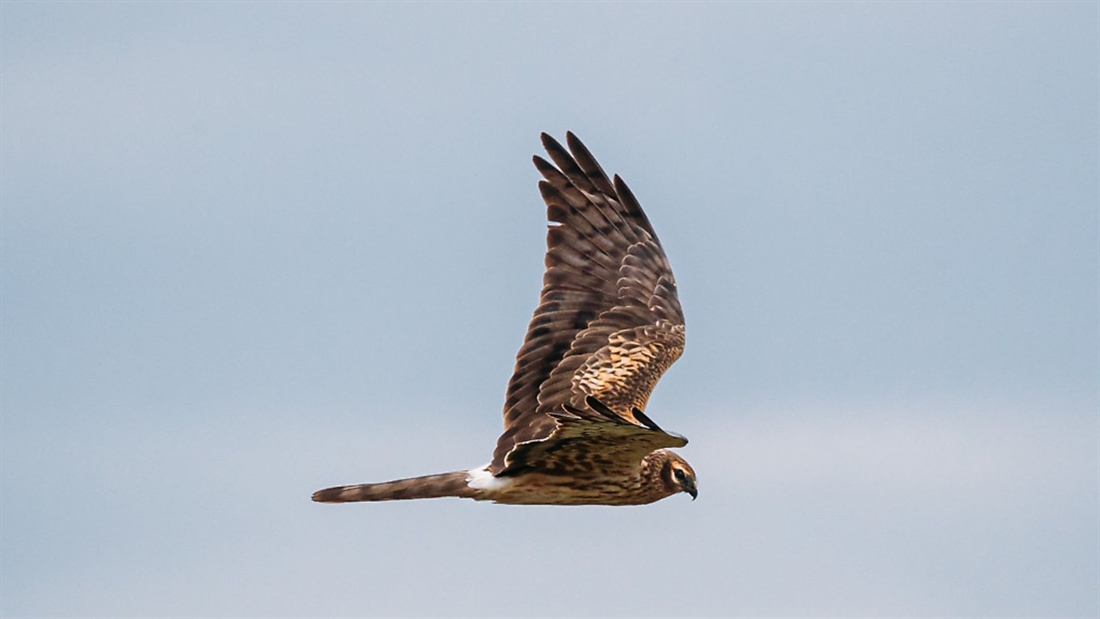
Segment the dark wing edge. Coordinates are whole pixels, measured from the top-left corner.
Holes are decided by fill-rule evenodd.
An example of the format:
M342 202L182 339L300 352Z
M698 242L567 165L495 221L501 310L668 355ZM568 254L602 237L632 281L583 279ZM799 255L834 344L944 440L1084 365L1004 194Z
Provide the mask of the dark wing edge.
M553 164L536 155L533 162L544 178L539 184L550 221L542 291L509 383L504 406L504 430L495 449L491 470L495 474L529 467L538 448L529 444L553 437L571 443L594 440L596 430L640 446L655 445L639 455L663 446L678 446L683 439L663 432L641 412L658 378L683 352L683 317L668 260L641 206L620 177L610 180L588 150L571 132L566 135L569 152L545 132L541 139ZM607 414L591 414L593 399L623 423L609 423Z

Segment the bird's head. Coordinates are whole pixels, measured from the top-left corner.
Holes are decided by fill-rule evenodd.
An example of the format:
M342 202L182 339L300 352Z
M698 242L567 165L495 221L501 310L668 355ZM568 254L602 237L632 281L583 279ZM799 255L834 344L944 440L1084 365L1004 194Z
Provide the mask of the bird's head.
M694 501L698 493L695 473L689 463L678 454L672 451L662 450L668 456L661 470L661 477L670 493L685 492L691 495Z

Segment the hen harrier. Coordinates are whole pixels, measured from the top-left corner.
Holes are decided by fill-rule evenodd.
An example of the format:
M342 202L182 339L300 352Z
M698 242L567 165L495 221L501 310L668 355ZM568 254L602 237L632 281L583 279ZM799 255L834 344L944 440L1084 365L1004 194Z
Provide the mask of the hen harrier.
M611 181L579 139L567 132L568 151L545 132L541 140L554 165L536 155L533 162L545 180L538 185L548 209L546 268L540 300L517 357L503 409L504 427L489 465L473 469L380 483L333 487L313 493L313 501L330 503L454 497L514 504L586 505L646 505L682 491L697 497L695 472L681 456L665 448L686 446L687 438L663 431L643 412L650 394L663 372L681 355L685 340L684 321L671 268L653 229L634 195L617 175Z

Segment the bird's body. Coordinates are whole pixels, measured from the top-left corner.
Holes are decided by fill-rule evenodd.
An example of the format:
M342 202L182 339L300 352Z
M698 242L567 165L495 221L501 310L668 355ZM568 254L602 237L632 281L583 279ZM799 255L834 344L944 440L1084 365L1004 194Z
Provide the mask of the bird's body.
M313 493L318 502L379 501L453 496L513 504L602 505L641 505L684 491L696 496L695 473L684 459L667 448L686 446L686 438L662 431L644 412L650 394L663 372L680 356L684 345L684 322L671 269L655 233L636 199L618 176L610 181L582 143L569 132L569 152L545 133L541 138L554 164L535 156L535 164L545 179L539 184L550 218L543 289L507 390L504 408L505 428L490 463L479 468L388 482L334 487Z
M421 498L461 497L507 504L601 505L638 505L651 503L681 491L681 487L670 474L670 463L679 456L667 450L657 450L644 460L631 475L609 476L594 468L587 474L557 475L534 471L519 475L499 477L492 475L487 466L475 469L378 483L337 487L315 492L314 500L322 502L344 502L397 500Z

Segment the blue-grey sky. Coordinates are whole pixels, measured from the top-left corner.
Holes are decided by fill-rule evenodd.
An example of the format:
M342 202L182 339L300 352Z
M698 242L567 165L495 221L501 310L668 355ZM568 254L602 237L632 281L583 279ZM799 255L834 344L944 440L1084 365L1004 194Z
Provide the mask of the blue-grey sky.
M70 3L5 2L0 8L0 492L0 616L1096 616L1100 611L1100 8L1093 2L679 4ZM657 387L649 416L692 440L682 452L699 473L700 500L679 496L642 508L511 507L452 500L330 506L308 500L315 488L468 468L488 461L498 433L504 387L540 287L545 216L531 162L541 130L560 136L576 131L608 171L622 174L645 206L675 269L688 324L688 350Z

